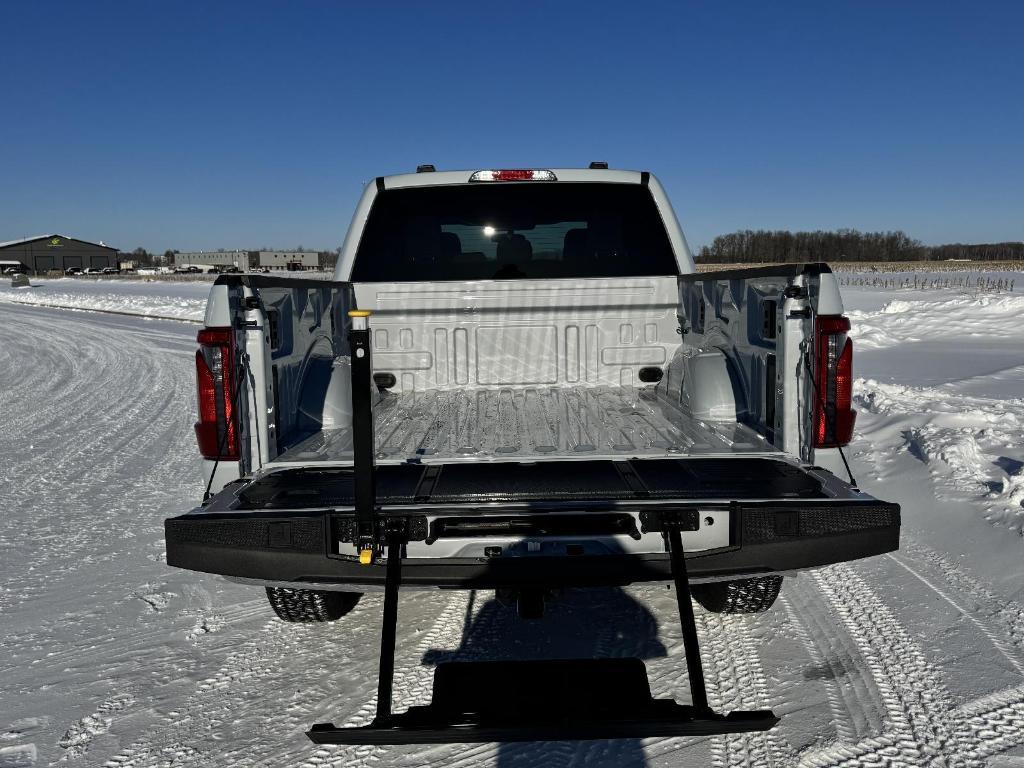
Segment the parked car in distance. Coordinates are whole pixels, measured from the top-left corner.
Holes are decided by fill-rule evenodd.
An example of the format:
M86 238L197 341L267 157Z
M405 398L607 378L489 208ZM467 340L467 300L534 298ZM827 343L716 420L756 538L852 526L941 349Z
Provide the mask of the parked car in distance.
M70 267L65 270L65 275L70 276L77 276L83 274L83 271L81 267Z
M204 271L200 267L192 265L188 266L177 267L173 270L175 274L200 274Z
M87 275L99 275L103 273L103 269L98 267L89 267L84 270L82 274Z
M24 274L28 272L27 268L23 265L15 265L7 267L3 270L3 274L7 275L20 274Z
M101 274L107 275L114 274L120 274L121 270L115 267L106 267L101 270Z

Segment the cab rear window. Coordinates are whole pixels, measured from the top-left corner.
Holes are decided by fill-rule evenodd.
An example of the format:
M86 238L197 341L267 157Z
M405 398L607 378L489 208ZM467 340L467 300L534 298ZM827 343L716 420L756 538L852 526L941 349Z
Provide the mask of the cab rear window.
M406 188L382 191L375 200L358 247L351 280L361 282L660 276L677 274L677 265L662 221L648 188L635 184L550 182L501 183Z

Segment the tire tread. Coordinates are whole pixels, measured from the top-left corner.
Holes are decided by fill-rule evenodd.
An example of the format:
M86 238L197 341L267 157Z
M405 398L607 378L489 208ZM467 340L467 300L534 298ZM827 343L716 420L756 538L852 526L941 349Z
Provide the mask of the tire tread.
M275 613L281 620L291 623L315 623L336 621L351 611L360 599L361 593L267 587L266 591L268 600Z
M773 604L781 591L783 576L765 576L738 580L695 585L691 586L691 594L704 609L710 612L724 614L749 614L766 612Z

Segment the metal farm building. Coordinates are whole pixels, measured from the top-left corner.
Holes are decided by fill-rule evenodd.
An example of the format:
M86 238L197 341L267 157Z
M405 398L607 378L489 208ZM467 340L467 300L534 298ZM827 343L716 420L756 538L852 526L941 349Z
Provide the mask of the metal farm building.
M51 234L0 243L0 262L16 262L22 264L31 274L43 274L52 270L63 271L72 267L91 268L117 267L117 249L102 243L94 243L58 234Z
M319 268L319 252L301 251L249 251L250 269L291 270L310 270Z
M205 268L214 267L234 266L246 272L250 257L248 251L236 251L186 252L176 252L174 258L174 265L178 267L197 266Z

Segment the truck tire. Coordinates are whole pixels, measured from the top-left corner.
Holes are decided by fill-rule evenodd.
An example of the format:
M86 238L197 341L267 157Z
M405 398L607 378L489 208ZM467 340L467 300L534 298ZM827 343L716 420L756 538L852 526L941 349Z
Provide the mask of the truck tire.
M307 623L336 621L351 611L359 601L362 593L281 588L273 588L267 587L266 592L270 605L281 620L292 623Z
M767 611L774 603L780 592L783 576L766 576L740 580L691 585L691 594L702 607L709 612L725 614L749 614Z

